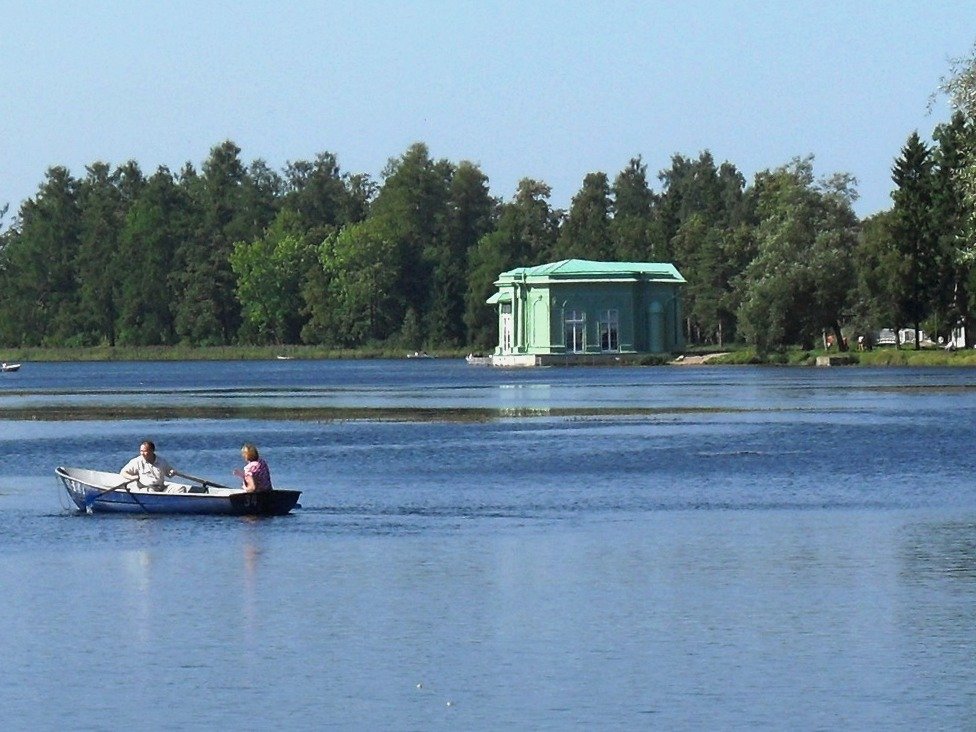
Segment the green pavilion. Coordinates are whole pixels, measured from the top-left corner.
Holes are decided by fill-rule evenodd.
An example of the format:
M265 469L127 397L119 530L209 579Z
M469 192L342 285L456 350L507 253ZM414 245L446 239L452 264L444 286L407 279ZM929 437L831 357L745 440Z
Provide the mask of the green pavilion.
M681 327L681 288L685 280L673 265L663 263L607 262L570 259L502 272L494 283L498 290L486 303L498 306L499 343L491 357L492 366L528 366L612 362L624 355L665 354L683 350L683 337Z

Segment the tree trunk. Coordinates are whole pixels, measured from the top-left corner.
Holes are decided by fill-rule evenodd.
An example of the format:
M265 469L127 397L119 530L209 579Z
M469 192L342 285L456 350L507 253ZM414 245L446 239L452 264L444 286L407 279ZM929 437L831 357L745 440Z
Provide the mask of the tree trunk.
M831 327L839 351L844 352L848 351L848 345L845 339L843 338L839 322L835 321Z

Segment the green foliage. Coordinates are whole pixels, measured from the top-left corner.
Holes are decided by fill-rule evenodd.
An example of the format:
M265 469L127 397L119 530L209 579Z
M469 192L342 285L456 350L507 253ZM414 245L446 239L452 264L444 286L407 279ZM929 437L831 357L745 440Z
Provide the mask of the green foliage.
M80 309L84 332L79 334L86 344L105 342L113 346L117 338L117 324L121 286L117 276L119 269L119 239L125 212L121 191L113 177L108 164L98 163L88 167L88 176L80 185L79 204L81 215L81 229L76 264L80 289Z
M898 324L911 324L917 330L932 308L938 285L939 266L933 202L935 181L930 150L916 133L912 133L892 171L892 178L896 186L894 193L893 241L904 265L897 270L894 285Z
M499 274L513 267L511 253L517 245L511 240L511 233L500 229L482 237L469 255L469 271L464 320L467 330L467 342L479 350L487 350L498 343L498 314L490 307L485 304L495 289L493 284Z
M610 225L610 236L615 257L622 261L653 261L652 225L655 198L647 183L646 168L640 157L632 158L627 167L616 176L612 189L614 215Z
M119 345L166 345L175 343L176 339L173 289L180 274L176 264L176 251L188 233L190 212L186 193L178 187L168 170L161 169L148 179L141 193L126 212L119 238L117 285L120 293L117 319L118 341Z
M237 282L237 297L241 304L244 323L245 340L258 343L294 343L298 341L304 324L301 291L302 279L315 255L314 248L307 245L299 233L297 215L284 210L263 236L251 242L237 242L230 256L230 263Z
M325 240L319 249L320 262L327 282L327 300L330 306L328 315L322 315L322 326L328 333L328 341L344 347L384 341L398 333L409 305L397 284L402 271L396 265L404 259L404 242L380 220L371 219L365 222L348 226Z
M372 216L384 229L384 235L392 240L399 255L397 260L399 280L398 285L408 304L420 313L425 313L433 266L445 243L444 229L449 209L448 203L450 183L453 167L446 161L433 161L425 144L415 143L398 159L390 161L384 173L384 181L372 208Z
M897 309L895 289L903 259L893 245L892 223L893 212L889 211L874 215L863 222L857 245L853 257L857 280L848 311L848 322L855 333L866 333L876 328L878 323L897 323Z
M364 346L353 349L324 346L293 345L281 346L240 345L205 347L181 345L163 346L112 346L103 345L91 347L23 347L0 349L0 357L7 362L138 361L218 361L241 360L274 360L283 355L296 360L388 359L404 357L403 347L398 343L380 346ZM448 358L463 358L464 352L440 351L438 356Z
M809 349L824 329L831 329L840 341L841 320L846 303L846 295L855 285L852 255L857 243L857 221L851 208L851 193L846 181L830 180L815 184L811 159L796 159L788 166L757 176L759 225L756 230L757 255L748 265L740 282L742 297L739 314L743 336L762 354L795 342Z
M719 355L709 360L709 364L716 365L744 365L759 364L764 362L755 348L743 348Z
M342 173L336 156L328 151L317 155L314 161L297 161L287 163L285 170L285 180L282 187L281 207L295 214L298 228L312 239L321 240L330 232L347 224L360 222L365 219L369 206L375 194L375 187L367 176L351 176Z
M543 262L553 258L558 228L558 218L549 205L551 190L547 185L531 179L522 179L513 201L501 204L495 229L483 235L469 251L464 316L468 344L485 351L498 343L498 316L496 311L484 303L495 291L493 284L499 274L528 262Z
M91 163L81 181L56 166L0 236L0 347L65 346L115 348L171 346L223 348L233 344L299 344L329 349L489 350L497 344L498 312L486 304L500 272L564 258L673 262L684 275L683 327L690 346L748 342L754 354L744 358L789 363L808 361L826 331L841 337L916 322L938 336L962 322L973 339L976 290L972 236L974 127L972 109L960 103L960 113L936 130L932 148L914 134L895 164L894 208L860 223L854 215L855 181L844 173L815 180L811 157L758 173L750 186L731 162L717 163L707 150L692 158L676 154L658 177L662 191L652 192L643 160L636 156L612 181L602 171L587 174L567 213L552 209L548 184L524 178L510 201L492 199L486 175L475 164L434 159L419 142L389 162L378 185L366 175L344 173L332 152L287 164L280 174L259 159L246 165L231 140L215 146L198 171L189 162L175 175L163 167L146 179L133 160L115 169L102 162ZM962 94L970 66L963 66L957 90Z
M960 255L970 262L976 260L976 145L970 144L961 149L958 165L954 167L953 177L963 206L963 218L960 228ZM967 56L958 58L951 61L950 72L941 81L940 90L947 95L952 106L962 118L962 122L971 132L976 122L976 43Z
M930 327L931 332L946 334L954 326L961 325L967 330L967 342L972 342L976 335L976 326L970 317L976 304L976 290L973 286L976 263L969 255L969 210L966 199L965 176L970 152L976 148L976 125L967 122L963 114L956 111L949 123L938 126L934 134L937 145L932 154L935 167L932 198L932 214L938 270L931 313L934 322Z
M671 168L660 173L664 188L657 211L665 236L670 240L685 222L694 216L699 216L711 226L723 228L734 228L750 218L752 202L744 196L745 180L733 165L727 162L717 167L710 152L704 151L696 161L680 155L673 155Z
M407 350L416 352L422 348L423 344L423 336L418 315L413 308L408 308L404 318L400 333L400 342Z
M203 174L189 190L197 216L193 232L182 242L177 254L179 296L175 313L175 326L180 337L188 342L209 345L230 343L236 336L242 319L235 293L235 278L229 261L235 242L252 240L260 235L273 213L273 205L254 205L261 200L260 191L265 188L250 181L247 170L239 158L240 150L233 142L226 141L212 149L209 158L203 163Z
M25 202L20 211L19 225L4 235L3 262L4 270L2 299L0 303L0 322L5 342L18 345L40 345L57 344L74 338L81 329L80 290L76 267L82 228L79 201L79 183L64 167L53 167L47 171L46 178L35 197Z
M430 299L427 312L428 338L432 344L456 346L466 341L464 317L468 287L469 255L481 237L494 227L495 202L489 194L487 177L475 166L468 162L462 162L453 173L450 185L448 209L443 242L428 249L433 262Z
M864 366L949 366L972 367L976 366L976 349L965 349L950 352L940 349L911 350L890 348L876 349L858 354L860 358L860 364Z
M574 258L600 261L613 258L613 247L610 227L611 213L611 205L608 179L605 173L590 173L585 176L581 190L573 199L568 215L560 231L557 244L556 259L569 259Z
M740 296L733 286L755 254L754 235L746 222L753 217L754 201L744 195L745 180L730 163L716 166L713 157L706 150L695 161L679 155L673 156L671 168L659 174L666 188L657 204L649 231L649 239L667 238L666 244L654 246L653 254L661 254L660 259L672 259L688 282L684 295L687 340L692 343L723 343L736 335Z

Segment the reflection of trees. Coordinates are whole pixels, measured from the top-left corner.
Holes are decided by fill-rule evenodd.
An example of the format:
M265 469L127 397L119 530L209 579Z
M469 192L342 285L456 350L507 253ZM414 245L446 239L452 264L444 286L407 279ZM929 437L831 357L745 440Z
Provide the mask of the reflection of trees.
M976 623L976 522L952 522L944 523L924 523L913 526L902 547L892 640L907 658L901 660L911 668L907 691L922 699L937 695L944 700L943 711L949 714L951 706L958 706L964 716L971 703L962 701L971 693L973 681L973 628ZM947 727L971 727L971 718L964 724L949 723L945 717L942 721Z
M906 544L903 557L904 577L911 584L973 583L976 590L976 522L950 522L942 524L922 524L915 527L911 538Z

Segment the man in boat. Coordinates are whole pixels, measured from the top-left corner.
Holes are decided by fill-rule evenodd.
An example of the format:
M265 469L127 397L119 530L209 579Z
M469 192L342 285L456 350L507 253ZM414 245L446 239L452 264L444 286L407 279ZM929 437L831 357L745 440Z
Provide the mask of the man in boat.
M156 491L166 491L165 478L178 474L174 467L155 452L155 444L150 440L145 440L140 445L140 454L131 460L121 469L120 474L123 478L138 479L139 487L144 487ZM170 486L168 490L175 492L181 492L185 489L181 486Z

